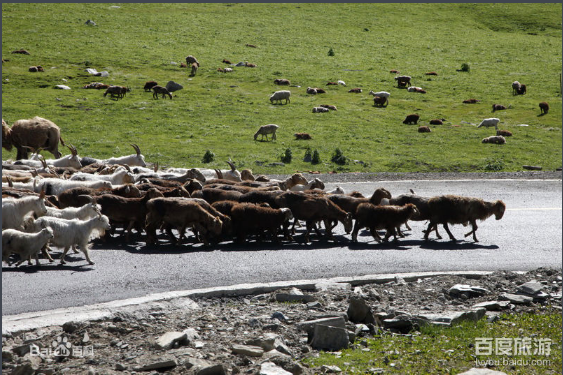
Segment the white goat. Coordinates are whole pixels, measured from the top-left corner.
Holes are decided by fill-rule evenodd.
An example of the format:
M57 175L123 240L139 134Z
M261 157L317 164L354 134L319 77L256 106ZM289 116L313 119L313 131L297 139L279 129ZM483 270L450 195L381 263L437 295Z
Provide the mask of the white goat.
M134 166L146 167L145 157L142 155L139 147L135 143L130 145L136 150L136 154L118 157L114 157L107 159L93 159L96 163L103 164L116 164Z
M101 206L94 203L88 203L80 207L67 207L63 209L60 209L52 207L46 207L47 212L44 216L60 218L69 220L73 219L86 220L96 216L100 214L101 210Z
M285 104L286 104L291 101L290 100L291 92L288 90L280 90L282 91L277 91L272 94L269 99L272 104L275 102L273 101L280 102L281 105L281 100L285 100Z
M89 255L89 244L90 240L104 235L106 230L110 229L109 217L101 214L97 216L84 221L77 219L69 220L51 217L42 217L27 225L26 230L31 232L36 231L40 228L47 227L53 229L54 238L50 241L53 246L64 248L64 251L60 259L60 264L66 264L65 257L70 248L77 245L85 255L86 259L90 265L94 264Z
M301 184L297 184L293 186L288 190L292 191L303 191L307 190L316 189L324 190L325 186L323 182L317 178L315 178L307 183L306 185Z
M7 229L2 231L2 260L10 264L9 258L12 253L18 254L20 256L20 260L16 264L17 267L27 259L30 266L32 264L31 256L35 257L37 266L40 266L38 254L54 236L52 228L42 228L39 232L31 233L22 232L14 229Z
M390 93L389 92L381 91L378 92L370 91L369 94L375 97L376 96L383 97L387 99L390 97Z
M39 181L35 187L35 191L41 190L45 190L48 195L54 195L59 196L62 192L75 187L88 187L96 189L101 188L107 188L112 189L112 184L108 181L73 181L54 178L46 178Z
M237 169L236 171L236 167L231 161L227 161L227 162L231 168L230 170L215 170L216 174L216 177L220 179L225 179L231 181L238 182L242 182L242 178L241 174Z
M113 185L122 185L128 183L135 183L135 178L134 174L123 167L118 167L113 174L105 175L94 174L79 172L73 174L69 180L72 181L109 181Z
M45 163L49 166L60 167L71 167L77 169L83 168L76 149L73 145L69 146L67 146L71 152L71 155L67 155L57 159L44 159ZM42 156L39 155L39 149L38 152L33 154L28 161L39 161L40 165L32 165L25 163L28 165L36 167L42 167Z
M346 86L346 84L343 80L339 80L337 81L338 85Z
M478 126L478 128L483 127L492 127L494 126L497 131L498 129L498 124L500 121L500 119L496 118L486 118L488 119L484 119Z
M260 126L260 127L256 133L254 135L254 140L257 140L258 135L262 136L261 141L266 135L266 139L268 142L268 134L272 134L272 140L276 140L276 132L279 127L278 125L273 124L269 124L267 125Z
M5 198L7 199L2 199L2 229L23 229L24 220L26 215L33 213L37 216L41 216L45 215L47 211L45 205L44 199L45 195L45 191L41 191L40 196L28 196L17 199Z
M329 191L327 191L327 194L344 194L346 193L344 189L339 186L336 186L335 188Z

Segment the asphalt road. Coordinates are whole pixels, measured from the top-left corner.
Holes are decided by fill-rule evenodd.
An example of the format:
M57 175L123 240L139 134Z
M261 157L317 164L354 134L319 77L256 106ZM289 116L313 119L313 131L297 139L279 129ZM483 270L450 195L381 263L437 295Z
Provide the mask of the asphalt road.
M500 270L529 270L541 267L561 268L562 256L562 203L561 180L489 180L394 181L339 183L346 191L358 190L368 197L377 187L385 187L394 195L406 193L412 188L418 195L429 196L445 194L458 194L492 200L502 199L508 205L503 220L497 221L492 217L479 224L477 235L480 242L465 241L463 235L470 230L459 225L452 226L452 232L460 241L450 243L444 230L440 227L444 240L423 241L424 222L409 222L413 230L397 243L377 244L367 232L360 232L359 244L350 244L350 235L345 235L340 224L336 229L338 242L319 241L313 234L311 244L260 244L252 242L244 246L226 242L211 248L185 245L174 247L164 244L157 247L145 247L141 237L134 243L126 245L115 239L105 244L94 246L91 256L96 264L90 267L81 254L69 255L67 265L49 264L43 259L41 267L23 265L18 268L2 266L2 315L7 315L84 305L146 295L152 293L248 283L324 278L370 274L421 271ZM327 190L333 188L336 184L327 184Z

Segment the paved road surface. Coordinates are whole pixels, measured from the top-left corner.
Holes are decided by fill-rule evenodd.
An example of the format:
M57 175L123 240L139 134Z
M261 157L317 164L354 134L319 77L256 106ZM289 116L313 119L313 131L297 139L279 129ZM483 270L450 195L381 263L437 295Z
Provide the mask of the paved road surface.
M493 217L479 224L477 235L480 242L462 241L454 243L447 240L422 242L423 223L411 222L412 231L397 244L378 244L366 233L360 232L359 244L350 244L348 235L343 234L341 224L337 229L339 242L320 242L312 235L313 243L308 245L286 244L261 244L251 243L245 246L224 243L212 249L185 246L177 247L162 245L157 248L145 248L143 242L125 245L116 240L103 246L96 245L91 253L96 264L89 267L81 254L71 255L67 265L22 266L18 269L2 267L2 314L7 315L90 304L147 295L151 293L247 283L266 282L383 273L421 271L494 270L528 270L543 266L560 268L562 260L562 203L561 180L461 180L457 181L399 181L338 184L348 191L357 190L368 196L378 187L385 187L395 195L406 193L411 187L419 195L430 196L444 194L456 194L479 197L488 200L502 199L508 207L503 219L497 222ZM459 240L469 230L459 225L452 226L452 232ZM333 188L335 184L327 184L327 189ZM445 231L441 229L443 236L447 238Z

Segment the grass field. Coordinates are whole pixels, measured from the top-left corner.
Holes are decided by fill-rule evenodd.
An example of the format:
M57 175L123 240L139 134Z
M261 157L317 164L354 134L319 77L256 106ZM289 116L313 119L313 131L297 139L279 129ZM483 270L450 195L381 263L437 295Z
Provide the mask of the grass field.
M3 4L2 9L2 56L6 61L2 68L2 117L10 124L19 119L37 116L48 118L60 126L64 140L76 146L80 155L101 158L133 153L130 143L137 143L148 161L167 166L225 168L229 157L241 168L249 168L258 173L290 173L297 170L380 172L449 171L519 171L523 165L538 165L549 171L562 166L561 98L562 42L562 4L308 4L146 3L100 4ZM481 140L495 131L473 126L488 117L500 117L501 127L513 133L505 145L481 144ZM185 86L170 100L155 100L142 87L150 79L165 85L170 79ZM81 89L86 83L97 82L129 86L132 90L120 101L103 97L103 91ZM272 84L275 78L290 78L292 95L289 105L270 105L269 95L281 87ZM445 125L431 127L432 133L419 134L415 125L402 125L403 118L410 113L419 113L422 125L435 118L446 118ZM411 76L414 85L427 89L427 94L410 93L396 87L391 68ZM270 123L280 125L276 142L255 142L252 136L259 126ZM256 68L234 67L234 73L217 73L223 59L256 63ZM390 103L386 108L374 108L369 90L391 92ZM191 53L202 63L195 78L178 66ZM314 165L302 161L307 148L318 150L322 163ZM527 85L528 94L512 96L511 83L516 80ZM330 159L337 147L350 161L344 165L334 164ZM293 161L285 166L268 166L278 162L288 148L292 151ZM339 111L312 113L312 107L322 104L336 105ZM307 86L327 88L328 93L315 96L305 94ZM109 71L107 79L88 75L86 68ZM297 142L292 134L307 131L314 139ZM201 161L207 149L215 153L215 161L206 164ZM547 101L552 110L541 117L538 102ZM492 103L510 106L509 110L491 113ZM325 86L328 81L345 80L347 87ZM31 65L43 65L44 73L28 73ZM10 54L21 47L29 51L30 55ZM363 88L363 94L347 93L353 86ZM482 100L477 104L461 104L470 97ZM69 85L71 90L54 90L57 84ZM464 62L470 66L470 72L458 72ZM3 160L15 157L15 152L3 152ZM425 72L436 71L438 76L425 76ZM90 18L96 26L85 24ZM245 47L249 42L258 48Z

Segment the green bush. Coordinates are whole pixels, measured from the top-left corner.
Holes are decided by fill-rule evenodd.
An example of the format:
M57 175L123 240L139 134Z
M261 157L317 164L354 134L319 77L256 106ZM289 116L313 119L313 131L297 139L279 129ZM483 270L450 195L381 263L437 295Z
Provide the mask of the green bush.
M465 63L464 62L461 66L461 71L465 72L469 72L470 71L470 67L469 64Z
M291 163L292 159L292 152L290 148L287 148L285 151L284 155L282 155L281 160L283 163L287 164Z
M347 158L343 155L341 150L338 147L333 154L331 160L333 162L340 165L344 165L348 163L348 158Z
M330 48L328 52L328 56L335 56L335 54L332 48Z
M214 161L215 159L215 154L209 150L207 150L204 155L202 159L202 162L205 163L209 163Z
M311 162L313 164L317 164L321 163L321 161L320 156L318 150L314 150Z

